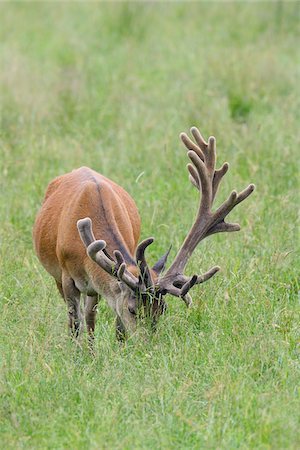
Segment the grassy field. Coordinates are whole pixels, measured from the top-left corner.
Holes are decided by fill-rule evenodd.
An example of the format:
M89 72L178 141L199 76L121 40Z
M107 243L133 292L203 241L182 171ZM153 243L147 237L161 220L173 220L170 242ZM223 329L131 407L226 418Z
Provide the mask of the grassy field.
M165 4L1 3L1 178L0 395L0 449L300 449L300 362L299 235L297 231L297 205L299 198L300 93L299 88L299 3L173 3ZM90 166L121 184L135 199L142 217L142 237L156 236L149 258L153 262L173 242L173 257L194 218L198 195L188 182L185 166L188 159L177 134L197 125L205 136L216 135L219 164L228 160L232 166L220 189L219 202L234 188L241 189L253 181L258 187L254 194L231 214L231 220L241 222L241 233L214 235L200 245L187 268L187 274L204 271L218 263L223 271L193 292L194 307L188 311L180 300L168 297L169 308L154 336L142 328L122 347L115 341L114 316L104 302L100 304L96 335L96 358L90 358L85 340L79 350L68 339L66 309L50 276L42 268L32 249L31 229L49 180L82 165Z

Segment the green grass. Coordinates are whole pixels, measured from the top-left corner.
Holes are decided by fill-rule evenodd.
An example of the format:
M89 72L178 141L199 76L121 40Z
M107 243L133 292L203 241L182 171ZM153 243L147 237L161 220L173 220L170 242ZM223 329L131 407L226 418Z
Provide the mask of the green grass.
M295 449L300 447L300 423L299 378L300 358L299 239L296 210L299 197L300 92L299 87L299 3L184 3L161 4L1 3L1 182L0 393L0 448L9 449ZM115 340L113 315L104 302L100 305L96 333L96 358L90 358L85 341L79 350L68 339L66 309L51 278L42 268L32 250L31 229L47 185L51 178L86 164L118 182L134 197L142 217L142 237L157 237L149 256L152 262L173 242L172 257L187 232L196 211L197 195L188 182L185 166L188 161L177 134L197 125L205 136L216 135L219 164L228 159L232 167L220 189L219 202L234 188L241 189L252 181L258 186L254 194L231 214L231 220L241 222L241 233L213 236L200 244L187 269L187 273L201 272L218 263L223 271L193 292L194 306L188 311L179 299L168 298L169 307L154 336L141 329L122 348Z

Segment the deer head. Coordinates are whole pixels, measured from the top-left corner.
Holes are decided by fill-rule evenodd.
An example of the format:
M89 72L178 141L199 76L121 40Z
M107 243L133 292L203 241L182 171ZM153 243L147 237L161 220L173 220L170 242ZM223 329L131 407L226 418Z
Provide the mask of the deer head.
M85 218L77 221L77 227L82 241L86 247L88 256L104 270L119 281L119 285L121 293L126 298L126 302L130 313L135 316L143 309L146 314L156 318L165 311L166 305L156 287L157 279L164 269L170 250L167 251L152 268L149 268L145 258L145 251L148 246L153 243L154 238L148 238L141 242L137 247L135 257L136 265L127 265L122 254L118 249L114 251L113 258L106 250L106 242L102 240L96 240L93 233L92 226L92 222L90 218Z

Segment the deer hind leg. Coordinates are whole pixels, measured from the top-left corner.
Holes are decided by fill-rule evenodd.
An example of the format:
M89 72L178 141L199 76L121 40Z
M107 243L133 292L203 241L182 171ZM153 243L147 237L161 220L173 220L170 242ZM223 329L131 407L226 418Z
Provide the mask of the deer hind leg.
M65 300L67 304L69 317L69 324L71 335L76 338L78 337L82 328L82 315L80 305L80 291L76 287L74 282L72 278L65 274L63 274L62 281L62 287Z
M63 299L65 299L64 292L63 293L62 283L56 280L55 280L58 290L61 295Z
M97 309L98 301L99 300L98 295L92 296L90 296L86 295L84 303L85 305L85 311L84 309L86 326L87 327L89 344L91 347L93 346L94 338L95 322L97 313Z

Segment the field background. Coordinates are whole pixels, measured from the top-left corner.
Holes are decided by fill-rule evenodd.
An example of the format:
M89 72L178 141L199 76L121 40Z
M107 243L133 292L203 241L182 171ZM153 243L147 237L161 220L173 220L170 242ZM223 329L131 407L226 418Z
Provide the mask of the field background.
M299 397L300 339L299 263L297 217L300 134L299 33L300 3L173 3L165 4L1 3L1 182L0 401L0 448L7 449L294 449L300 448L300 404ZM218 202L224 199L232 188L241 189L253 181L258 187L254 194L231 214L231 220L241 222L241 233L213 236L200 244L187 269L188 274L219 264L223 271L193 292L194 307L188 311L179 299L168 298L169 308L154 337L142 328L121 348L115 340L113 315L104 302L100 304L96 336L96 358L92 360L83 339L82 349L76 349L67 336L67 312L54 284L32 252L31 228L49 180L82 165L90 166L121 184L135 199L142 217L142 237L156 236L149 258L153 263L172 242L174 256L194 217L198 195L188 182L186 170L187 156L177 134L197 125L205 136L216 135L219 163L228 160L232 166L221 187Z

